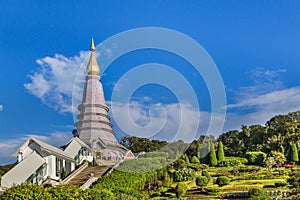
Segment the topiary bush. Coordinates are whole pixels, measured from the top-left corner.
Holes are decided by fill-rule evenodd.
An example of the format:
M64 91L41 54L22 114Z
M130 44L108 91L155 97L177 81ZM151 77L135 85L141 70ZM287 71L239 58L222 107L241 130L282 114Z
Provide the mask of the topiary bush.
M181 182L177 184L175 192L176 193L176 197L179 198L185 194L188 187L188 186L185 182Z
M187 181L191 180L195 180L195 170L188 168L182 168L184 169L180 169L176 171L173 175L173 180L176 182Z
M200 163L199 159L195 156L193 156L191 160L192 163Z
M258 188L251 188L248 192L249 196L251 197L255 197L264 195L264 191L262 189Z
M204 176L207 177L208 181L208 183L211 179L211 176L207 170L203 170L201 173L203 177Z
M262 152L247 152L245 156L248 161L248 164L250 164L262 166L264 163L266 159L267 155L266 153Z
M219 176L216 181L216 182L219 186L220 187L227 185L230 183L230 179L228 177L224 176Z
M202 188L201 189L202 191L204 186L205 187L208 183L209 182L206 176L200 176L196 178L196 185Z

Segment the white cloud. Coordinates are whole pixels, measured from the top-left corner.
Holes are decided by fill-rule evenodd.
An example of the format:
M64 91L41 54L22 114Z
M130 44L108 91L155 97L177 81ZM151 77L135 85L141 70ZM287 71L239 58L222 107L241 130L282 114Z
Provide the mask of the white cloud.
M12 163L16 161L16 158L11 155L30 137L33 137L52 145L58 147L62 145L66 144L67 141L71 139L72 135L68 132L69 133L59 132L55 132L47 136L43 136L31 134L25 135L17 139L9 139L0 141L0 148L1 152L0 157L0 165Z
M3 109L3 105L0 105L0 111L4 110Z
M181 139L187 142L199 137L199 134L204 134L218 135L219 133L218 127L213 128L210 133L207 133L208 128L211 120L217 120L218 124L222 125L223 115L213 114L213 115L209 112L200 112L188 103L177 103L163 104L159 103L149 106L147 101L134 101L129 103L111 102L109 104L112 111L112 120L117 126L115 129L132 136L157 138L163 140L174 141Z
M285 69L275 70L269 70L261 68L257 68L250 73L250 77L253 81L254 85L245 87L241 87L238 91L239 94L237 102L227 105L227 117L225 127L226 130L233 129L237 129L243 124L249 125L254 124L263 124L268 120L275 115L282 114L286 114L289 112L300 110L300 87L284 88L284 84L280 79L280 74L287 71Z
M35 62L39 65L33 75L29 75L31 82L24 84L25 88L32 94L38 98L40 98L43 103L50 107L63 113L66 112L72 112L72 93L77 71L80 69L84 69L87 64L89 56L89 51L81 51L78 56L68 57L58 54L53 57L48 56L38 60ZM81 98L76 96L78 88L74 88L75 92L75 98Z

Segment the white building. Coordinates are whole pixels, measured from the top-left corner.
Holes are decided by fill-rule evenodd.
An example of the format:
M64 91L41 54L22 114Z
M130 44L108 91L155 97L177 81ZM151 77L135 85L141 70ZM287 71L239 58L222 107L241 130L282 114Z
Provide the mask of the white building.
M30 182L35 184L39 184L46 180L46 179L50 179L58 181L61 177L63 170L66 174L70 174L75 168L75 166L81 164L85 160L89 161L93 161L93 157L91 149L78 138L74 137L67 144L64 150L60 149L45 143L37 139L33 138L29 138L14 154L18 159L18 164L4 175L1 179L1 187L5 188L9 188L15 184L19 184L25 182Z
M1 188L6 188L26 182L30 182L36 184L40 184L47 180L57 181L61 178L62 174L69 174L73 172L76 166L81 164L84 160L91 162L99 163L105 165L107 162L110 165L124 159L129 159L134 158L133 153L117 142L112 127L108 113L109 109L105 102L103 88L100 79L99 73L100 69L98 65L94 54L95 48L93 39L90 47L91 53L89 63L87 67L87 71L86 82L82 99L82 103L78 108L80 112L78 116L78 121L75 125L77 129L79 138L74 136L65 146L63 150L33 138L29 138L13 155L18 158L18 164L4 175L1 179Z

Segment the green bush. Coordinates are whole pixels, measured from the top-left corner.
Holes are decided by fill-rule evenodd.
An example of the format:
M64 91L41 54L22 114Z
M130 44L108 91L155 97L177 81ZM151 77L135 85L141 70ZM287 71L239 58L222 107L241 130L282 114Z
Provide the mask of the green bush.
M207 189L206 187L207 194L210 195L218 195L221 191L221 189L217 187L208 187Z
M224 176L219 176L216 181L217 184L221 187L229 184L230 183L230 179L228 177Z
M280 182L276 182L275 185L277 187L282 187L287 186L287 182L282 182L284 181Z
M202 188L203 190L203 187L207 185L209 181L208 180L206 176L200 176L196 178L196 185Z
M164 152L146 152L146 153L139 156L139 158L152 158L157 157L168 158L168 153Z
M224 161L220 162L219 162L218 166L221 167L228 167L232 166L243 165L248 163L248 160L246 158L236 157L226 157Z
M187 181L196 179L195 178L195 170L188 168L182 168L184 169L180 169L176 171L173 175L173 180L176 182Z
M203 174L201 175L207 177L209 183L210 179L211 181L211 176L207 170L203 170L201 174Z
M114 200L115 198L114 194L109 190L105 189L99 190L95 189L91 189L89 192L89 195L90 199L97 199Z
M191 160L192 163L200 163L199 159L195 156L193 156Z
M188 186L185 182L181 182L177 184L175 192L176 193L176 197L179 198L185 194L188 187Z
M188 165L188 167L193 169L197 171L204 170L204 169L208 169L209 168L208 165L204 164L196 163L192 163Z
M264 163L266 159L267 156L268 155L262 152L247 152L245 156L248 161L248 164L250 164L262 166Z
M264 195L264 191L262 189L258 188L251 188L248 192L248 193L250 197L254 197Z

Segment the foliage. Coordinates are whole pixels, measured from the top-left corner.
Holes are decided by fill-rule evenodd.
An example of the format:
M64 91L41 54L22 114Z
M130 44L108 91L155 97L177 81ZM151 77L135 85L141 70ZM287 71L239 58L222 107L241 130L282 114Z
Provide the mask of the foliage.
M223 148L223 144L221 140L218 144L218 148L217 155L218 162L221 162L225 160L224 149Z
M207 170L203 170L201 173L201 175L207 177L209 183L210 179L211 181L211 176Z
M188 167L193 169L197 171L207 169L209 168L209 166L205 164L196 163L192 163L188 165Z
M67 176L67 174L64 168L63 166L60 177L62 180L66 178Z
M198 142L196 149L196 156L199 160L200 162L201 156L201 146Z
M226 157L224 161L223 162L219 162L218 166L221 167L225 167L236 166L243 165L248 163L248 160L246 158L236 157Z
M221 187L229 184L230 183L230 179L228 177L224 176L219 176L216 181L217 184Z
M221 190L219 189L221 188L215 187L208 187L207 189L206 187L207 194L210 195L215 195L219 194Z
M212 166L217 166L218 163L215 151L214 145L212 143L211 145L211 150L209 154L209 165Z
M185 159L185 162L188 166L190 164L189 157L185 154L183 154L183 159Z
M299 199L300 197L300 171L295 171L290 174L290 178L286 181L290 184L292 191L290 194L290 196L294 199Z
M245 156L248 161L249 164L253 164L255 165L262 166L266 159L266 155L267 156L265 153L261 152L247 152Z
M0 197L1 200L8 200L15 199L13 200L30 199L41 199L50 200L55 199L53 200L68 199L92 199L87 192L83 192L80 188L73 186L67 186L67 185L55 187L46 187L29 184L20 184L22 185L15 186L10 188L6 190L5 191Z
M92 199L98 199L113 200L115 199L115 195L109 190L105 189L99 190L94 189L90 189L88 192L89 194L89 198Z
M204 186L205 187L208 183L209 182L206 176L200 176L196 178L196 185L202 188L201 189L202 191Z
M249 193L250 197L254 197L263 195L264 193L264 191L262 189L258 188L252 188L248 191L248 195Z
M271 168L275 166L278 167L285 163L286 161L286 159L283 153L276 151L271 151L271 152L267 158L265 162L266 166L271 170Z
M132 137L125 137L121 139L120 143L129 149L134 153L145 152L151 152L156 151L161 149L168 144L166 141L152 140L151 140L147 138L139 138L134 136Z
M187 181L196 179L195 178L195 171L193 169L187 168L182 168L184 169L180 169L176 171L173 175L173 180L176 182Z
M154 152L146 152L146 153L139 156L139 158L154 158L158 157L167 159L168 157L168 153L164 152L161 152L158 151Z
M175 192L176 193L176 197L179 198L185 194L188 187L188 186L185 182L181 182L177 184Z
M191 160L192 163L200 163L199 159L195 156L193 156Z
M287 153L288 154L287 157L289 163L297 163L299 160L298 152L297 147L295 143L290 143L290 145L289 149Z

